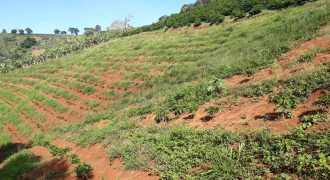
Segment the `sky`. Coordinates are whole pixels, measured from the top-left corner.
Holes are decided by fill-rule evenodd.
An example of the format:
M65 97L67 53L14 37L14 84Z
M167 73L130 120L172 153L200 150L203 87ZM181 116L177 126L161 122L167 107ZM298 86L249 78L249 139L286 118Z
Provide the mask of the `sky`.
M95 25L101 25L103 30L116 20L124 20L130 13L134 16L132 19L130 24L134 27L151 24L153 22L157 22L158 18L164 15L168 15L179 12L183 4L193 3L197 0L0 0L0 31L5 28L9 33L11 29L25 29L26 27L30 27L34 33L53 33L54 29L66 30L70 27L78 27L82 33L85 27L95 27Z

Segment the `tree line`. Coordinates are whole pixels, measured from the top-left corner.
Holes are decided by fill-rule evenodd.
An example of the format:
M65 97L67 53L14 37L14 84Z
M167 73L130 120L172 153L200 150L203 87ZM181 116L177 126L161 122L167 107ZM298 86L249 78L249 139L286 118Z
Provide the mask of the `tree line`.
M140 28L141 32L158 30L162 28L176 28L186 26L198 26L204 23L214 24L223 23L225 16L229 16L235 19L240 19L246 17L247 15L252 16L261 13L263 9L274 10L278 10L292 6L302 5L303 4L310 1L316 1L314 0L198 0L195 4L185 5L182 8L180 13L173 14L169 16L162 16L159 21L150 25L144 26Z
M33 32L33 30L31 28L27 27L27 28L24 29L26 30L20 29L13 29L9 32L12 34L17 34L18 33L22 35L26 33L27 34L32 34ZM7 33L7 30L6 29L2 29L2 32L0 33L5 34Z

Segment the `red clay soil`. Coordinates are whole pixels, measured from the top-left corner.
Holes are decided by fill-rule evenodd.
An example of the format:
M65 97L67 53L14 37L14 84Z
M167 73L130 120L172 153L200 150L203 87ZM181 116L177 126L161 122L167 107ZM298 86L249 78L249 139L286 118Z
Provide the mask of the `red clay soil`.
M31 54L35 56L41 55L41 54L45 53L46 49L41 49L37 50L32 50Z
M52 109L43 105L40 103L36 101L33 101L31 104L31 106L34 106L37 112L45 117L47 121L50 126L55 126L62 125L67 122L70 122L66 119L64 119L59 117L57 112L56 112Z
M252 76L236 75L230 78L224 80L227 86L231 86L251 81L252 82L256 82L265 79L270 78L275 75L282 79L288 76L287 75L303 69L305 67L310 67L310 65L318 65L321 63L330 61L329 54L317 54L312 63L301 63L292 68L286 66L295 61L299 57L314 48L321 48L323 49L330 48L330 35L325 35L327 36L322 36L303 43L296 46L288 52L284 54L283 58L284 59L276 62L280 66L282 70L278 74L274 68L269 68L263 69L258 72Z
M19 144L27 144L29 142L28 138L21 135L17 129L15 125L11 124L6 124L3 128L5 129L3 130L12 136L12 143Z
M116 159L112 162L110 162L105 150L101 144L97 144L92 146L88 148L81 148L63 139L54 139L51 143L59 147L64 148L69 147L73 149L68 154L74 154L78 155L81 161L85 162L89 164L94 168L90 176L91 179L102 179L103 177L107 179L123 179L127 180L140 179L149 179L151 180L156 179L160 179L156 176L150 176L148 172L141 171L135 170L126 171L120 159ZM74 173L70 173L65 179L74 179L76 178ZM68 172L72 171L75 167L68 162ZM69 161L69 158L64 160Z
M319 97L325 94L323 91L317 91L311 95L307 101L299 105L293 112L294 117L290 119L282 119L281 113L273 112L275 105L272 103L268 103L269 95L263 96L258 102L254 102L253 98L241 98L236 106L230 103L226 103L226 99L221 99L215 104L224 104L222 108L222 112L215 114L214 117L207 118L207 113L206 115L205 109L216 103L207 103L199 108L196 113L192 120L189 120L188 125L190 126L207 127L211 127L220 126L226 129L233 131L250 131L262 129L272 129L274 133L282 133L286 132L291 129L300 125L299 119L300 119L302 115L322 111L320 108L312 106L312 103ZM319 128L324 128L324 124L323 126ZM180 118L183 119L184 117Z
M48 130L48 125L44 124L46 123L40 122L40 121L35 119L24 112L21 112L21 116L22 118L27 124L35 126L34 127L34 132L47 132Z

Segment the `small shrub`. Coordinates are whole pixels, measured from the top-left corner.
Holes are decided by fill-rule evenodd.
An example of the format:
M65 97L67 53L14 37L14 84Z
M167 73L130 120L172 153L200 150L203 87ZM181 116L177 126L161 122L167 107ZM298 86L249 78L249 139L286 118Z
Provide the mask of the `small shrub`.
M92 169L91 166L85 163L81 164L80 164L76 167L75 168L75 172L77 176L77 177L84 178L82 177L87 177L89 173Z
M246 13L244 11L238 10L234 10L232 16L236 19L241 19L245 17Z
M249 13L251 16L256 15L262 12L262 10L261 6L254 6L249 12Z
M242 95L245 97L259 97L269 93L273 92L273 88L274 82L267 80L266 81L254 85L250 85L246 87L246 86L241 89Z
M80 160L78 156L74 154L73 154L69 156L71 159L71 163L74 164L79 164L80 162Z
M223 91L224 93L225 87L225 85L223 80L221 79L216 78L212 80L208 83L207 91L209 95L214 94L212 93L221 94Z
M201 25L202 23L202 21L200 20L196 20L198 21L194 22L194 27L197 27Z
M278 111L276 110L281 110L285 118L292 118L293 116L291 112L291 110L297 106L299 102L299 99L294 96L290 95L288 95L283 93L277 96L271 96L270 98L270 102L272 102L276 104L275 109L274 107L274 112Z
M208 114L209 115L211 116L219 112L220 111L219 107L215 107L211 106L212 107L209 107L206 109L205 110Z
M37 42L35 38L27 37L20 45L21 48L28 49L37 44Z
M326 96L322 96L318 98L318 101L317 99L314 103L313 101L313 106L318 106L322 108L323 109L325 109L329 107L330 103L330 95L324 95Z
M297 60L298 63L311 62L316 55L316 53L314 52L309 52L299 57Z
M303 123L301 127L301 128L305 130L306 129L319 122L324 122L328 120L326 119L328 119L326 115L319 113L318 113L314 115L306 115L301 118L300 121L301 122Z

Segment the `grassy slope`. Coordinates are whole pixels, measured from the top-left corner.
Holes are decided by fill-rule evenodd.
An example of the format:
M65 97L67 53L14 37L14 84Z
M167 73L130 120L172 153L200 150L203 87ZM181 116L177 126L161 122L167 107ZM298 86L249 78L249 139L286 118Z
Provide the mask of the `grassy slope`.
M30 117L51 126L65 123L61 119L82 121L76 125L69 124L56 128L54 132L57 136L70 133L68 138L80 145L86 146L99 142L105 142L111 146L111 157L123 156L127 167L144 167L149 160L156 159L155 170L164 178L176 178L185 175L193 167L205 165L205 171L192 175L196 178L211 178L223 174L239 177L243 175L249 177L265 175L270 171L280 174L285 167L281 167L277 170L270 169L265 158L265 167L260 170L249 164L259 162L252 159L261 151L272 153L272 148L283 148L282 144L291 141L299 142L305 140L296 138L297 134L285 138L281 140L264 135L249 135L247 139L265 137L255 143L277 142L273 144L265 144L265 149L258 149L259 144L245 143L246 139L241 139L238 135L221 130L205 131L183 127L169 128L152 127L145 129L138 127L139 122L130 119L128 115L144 115L151 112L170 113L174 104L183 112L193 112L201 104L214 97L207 95L204 82L213 77L223 78L238 74L252 74L259 69L266 67L291 47L294 42L306 40L318 35L317 30L329 21L329 2L321 9L319 4L327 1L321 1L300 7L274 12L269 11L262 16L231 24L227 23L204 30L196 31L157 32L156 34L142 34L115 40L60 59L53 62L49 62L0 76L0 110L0 126L10 123L15 124L22 135L32 135L33 126L25 121L19 113L23 111ZM183 102L176 102L169 104L172 94L180 93L182 89L192 93L185 98ZM244 151L244 157L241 148L233 150L227 147L234 142L245 145L254 151ZM111 121L110 125L96 129L92 124L103 119ZM34 101L51 110L54 114L41 113ZM0 129L1 145L10 142L9 137ZM323 135L315 135L310 139L322 141L328 138L328 132ZM298 167L291 171L303 177L312 172L303 172ZM223 163L217 163L219 158L228 157ZM297 155L297 159L291 159L288 163L295 163L300 159ZM319 153L329 153L322 146ZM80 106L86 109L90 108L89 112L79 110ZM301 148L307 152L306 147L289 147L294 149ZM119 144L124 138L126 143ZM6 102L12 102L13 108ZM304 138L310 137L302 133ZM316 161L324 160L316 157ZM55 120L48 117L58 117ZM275 161L280 163L282 158ZM78 107L70 105L76 103ZM321 173L314 174L321 177ZM314 160L310 165L315 165Z
M16 50L19 46L27 37L31 37L35 38L38 42L39 43L31 48L37 50L42 49L46 49L54 47L60 46L66 43L67 40L71 40L74 39L73 36L69 36L49 35L38 34L28 35L21 35L15 34L17 35L9 34L0 34L0 56L1 54L0 60L3 60L11 54L16 51Z

